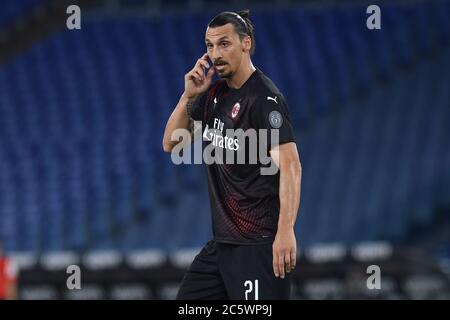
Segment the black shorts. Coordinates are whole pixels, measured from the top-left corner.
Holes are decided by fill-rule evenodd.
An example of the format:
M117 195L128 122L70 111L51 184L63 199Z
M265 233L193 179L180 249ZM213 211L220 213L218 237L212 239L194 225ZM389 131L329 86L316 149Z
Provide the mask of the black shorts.
M272 252L272 244L244 245L239 245L220 243L210 240L196 257L185 275L177 296L176 300L205 300L209 299L218 300L261 300L290 299L290 276L287 272L284 279L276 278L273 271Z

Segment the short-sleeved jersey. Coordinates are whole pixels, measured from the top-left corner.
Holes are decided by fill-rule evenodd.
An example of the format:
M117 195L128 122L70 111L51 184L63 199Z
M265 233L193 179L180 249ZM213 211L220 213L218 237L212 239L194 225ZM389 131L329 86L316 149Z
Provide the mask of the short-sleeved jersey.
M241 244L267 243L273 241L276 233L280 206L279 197L279 170L274 174L261 174L261 168L272 166L266 161L270 154L269 151L277 145L289 142L295 142L293 129L284 97L270 79L257 68L239 89L229 88L225 80L218 80L202 95L197 99L191 114L192 119L202 122L202 136L206 155L206 148L214 149L211 154L224 162L216 161L211 164L207 164L208 186L211 208L214 240L218 242ZM245 134L253 130L256 134L256 140L242 135L234 134L241 129ZM244 153L245 162L238 162L239 153ZM256 155L253 148L257 145L256 162L249 154ZM279 139L273 138L271 131L277 131ZM234 163L229 163L229 154L234 156ZM229 133L231 128L234 133Z

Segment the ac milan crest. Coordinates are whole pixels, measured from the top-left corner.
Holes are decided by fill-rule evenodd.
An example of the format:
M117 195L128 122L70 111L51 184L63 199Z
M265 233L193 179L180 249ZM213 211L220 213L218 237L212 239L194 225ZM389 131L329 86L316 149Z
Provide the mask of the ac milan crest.
M238 101L233 107L232 109L231 116L234 119L237 115L240 109L240 105Z

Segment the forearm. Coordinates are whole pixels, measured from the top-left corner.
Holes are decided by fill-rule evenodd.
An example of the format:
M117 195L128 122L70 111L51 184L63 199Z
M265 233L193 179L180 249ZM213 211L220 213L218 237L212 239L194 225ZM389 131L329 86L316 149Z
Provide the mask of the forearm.
M188 98L183 94L180 99L177 105L169 118L168 122L167 122L164 134L163 141L163 148L165 152L170 152L174 146L179 142L176 141L172 141L171 138L173 132L177 129L190 129L190 117L187 108L187 104L192 102L195 98Z
M295 224L300 203L301 185L301 179L302 171L300 162L297 160L292 160L280 166L280 183L279 187L280 207L280 213L278 223L278 229L293 228Z
M277 233L273 245L273 266L275 276L284 279L286 270L287 274L296 267L296 262L297 248L294 227L300 202L301 167L296 148L294 144L282 146L282 150L279 154L277 149L273 154L279 164L280 174L279 196L280 200L280 209Z

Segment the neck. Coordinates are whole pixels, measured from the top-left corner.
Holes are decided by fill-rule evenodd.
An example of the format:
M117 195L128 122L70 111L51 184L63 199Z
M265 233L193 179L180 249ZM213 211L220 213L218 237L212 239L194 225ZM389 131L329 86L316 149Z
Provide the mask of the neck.
M227 79L226 80L228 87L235 89L238 89L242 87L242 86L248 79L256 69L252 63L250 59L245 65L241 65L237 72L231 78Z

